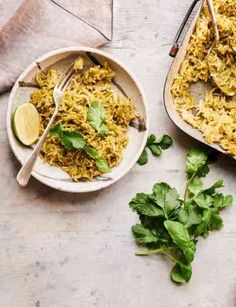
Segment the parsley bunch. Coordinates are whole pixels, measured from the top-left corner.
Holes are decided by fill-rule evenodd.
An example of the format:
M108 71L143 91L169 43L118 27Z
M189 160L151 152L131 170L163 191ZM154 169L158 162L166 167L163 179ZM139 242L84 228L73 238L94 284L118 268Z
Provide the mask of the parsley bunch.
M69 131L63 128L62 124L60 123L56 125L49 131L51 135L60 139L62 145L68 150L73 150L77 149L84 150L85 153L90 157L96 161L96 165L97 167L100 171L105 173L110 171L107 161L104 156L100 156L97 150L87 145L86 144L84 137L80 132L73 131Z
M154 156L159 156L162 154L162 150L166 150L167 149L171 146L173 142L171 137L167 135L164 135L158 139L156 137L154 134L152 134L148 137L146 145L138 161L136 162L140 165L144 165L148 163L148 148Z
M139 215L140 223L132 227L132 231L138 244L147 248L147 250L136 252L137 255L163 254L172 260L174 264L170 274L173 281L179 283L188 283L192 274L192 268L191 264L194 259L198 237L207 237L210 231L222 229L223 225L223 221L220 215L220 211L224 208L229 207L233 201L231 194L226 196L216 190L224 186L222 180L216 181L212 186L205 188L202 179L208 174L209 170L210 156L201 150L193 148L188 151L186 165L186 174L187 178L186 187L183 200L180 198L176 190L165 183L156 183L153 188L151 194L139 193L130 201L129 206Z

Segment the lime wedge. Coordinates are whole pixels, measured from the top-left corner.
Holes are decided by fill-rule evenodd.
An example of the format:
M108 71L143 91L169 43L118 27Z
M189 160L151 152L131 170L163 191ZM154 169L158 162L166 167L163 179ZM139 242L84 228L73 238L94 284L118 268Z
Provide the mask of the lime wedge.
M37 140L39 136L40 122L40 117L38 112L36 108L33 104L29 103L24 103L17 108L13 116L13 128L16 136L20 142L27 146L31 145L32 144Z

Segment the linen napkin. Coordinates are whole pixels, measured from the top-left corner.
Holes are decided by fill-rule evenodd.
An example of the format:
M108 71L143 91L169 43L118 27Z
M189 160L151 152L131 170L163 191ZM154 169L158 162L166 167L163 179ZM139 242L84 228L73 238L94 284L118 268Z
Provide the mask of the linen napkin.
M35 59L46 52L62 47L80 45L92 47L96 47L104 44L111 40L112 32L112 0L9 0L11 1L0 0L0 93L11 87L22 70Z

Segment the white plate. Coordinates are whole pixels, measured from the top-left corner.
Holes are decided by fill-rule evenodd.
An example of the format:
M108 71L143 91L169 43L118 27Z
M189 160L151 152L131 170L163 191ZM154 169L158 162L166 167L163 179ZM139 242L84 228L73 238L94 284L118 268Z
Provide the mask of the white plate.
M34 82L34 77L39 71L39 65L43 71L52 65L59 69L63 69L79 55L93 57L101 63L108 62L110 66L116 74L114 81L118 86L113 86L121 94L119 87L132 99L138 114L144 118L146 124L147 130L141 133L137 129L130 127L128 132L129 142L127 148L123 151L121 163L117 167L113 168L111 172L89 182L73 182L68 174L57 168L42 162L39 157L36 163L32 175L41 182L53 188L64 191L71 192L86 192L95 191L106 187L112 184L124 176L135 164L142 152L145 146L148 134L149 121L148 118L147 103L143 92L139 84L129 69L112 56L100 50L84 47L72 47L55 50L39 58L26 68L20 76L12 89L9 99L7 114L7 129L10 145L17 159L23 164L33 149L24 146L17 140L14 134L11 123L12 115L17 107L23 103L29 101L30 95L34 88L19 87L19 81Z

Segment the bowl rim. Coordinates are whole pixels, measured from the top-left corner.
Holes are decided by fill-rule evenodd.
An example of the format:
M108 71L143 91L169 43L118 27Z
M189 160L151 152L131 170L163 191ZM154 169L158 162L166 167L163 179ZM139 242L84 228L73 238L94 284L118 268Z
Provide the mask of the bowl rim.
M16 93L19 87L19 81L25 78L28 74L35 66L35 62L41 62L45 60L50 57L63 53L68 52L89 52L100 55L114 62L124 70L129 76L132 80L136 86L141 97L144 108L146 124L146 131L144 131L142 143L138 151L128 166L113 179L106 182L103 182L103 186L99 187L99 186L91 188L85 187L79 190L76 188L76 184L72 185L70 188L66 187L64 189L63 185L57 184L58 181L54 179L47 179L45 183L44 177L40 174L35 171L32 171L32 176L43 184L55 189L66 192L75 193L83 193L97 191L107 187L111 185L119 180L124 176L133 168L145 147L149 131L149 127L150 123L149 118L149 109L148 105L147 100L142 87L133 72L125 65L121 63L122 62L112 55L99 49L81 46L73 46L69 47L65 47L54 50L44 54L33 61L27 66L19 76L15 82L13 86L8 99L8 103L6 117L6 123L8 140L12 151L17 159L22 166L22 161L17 153L14 149L13 139L11 138L12 128L12 108Z

